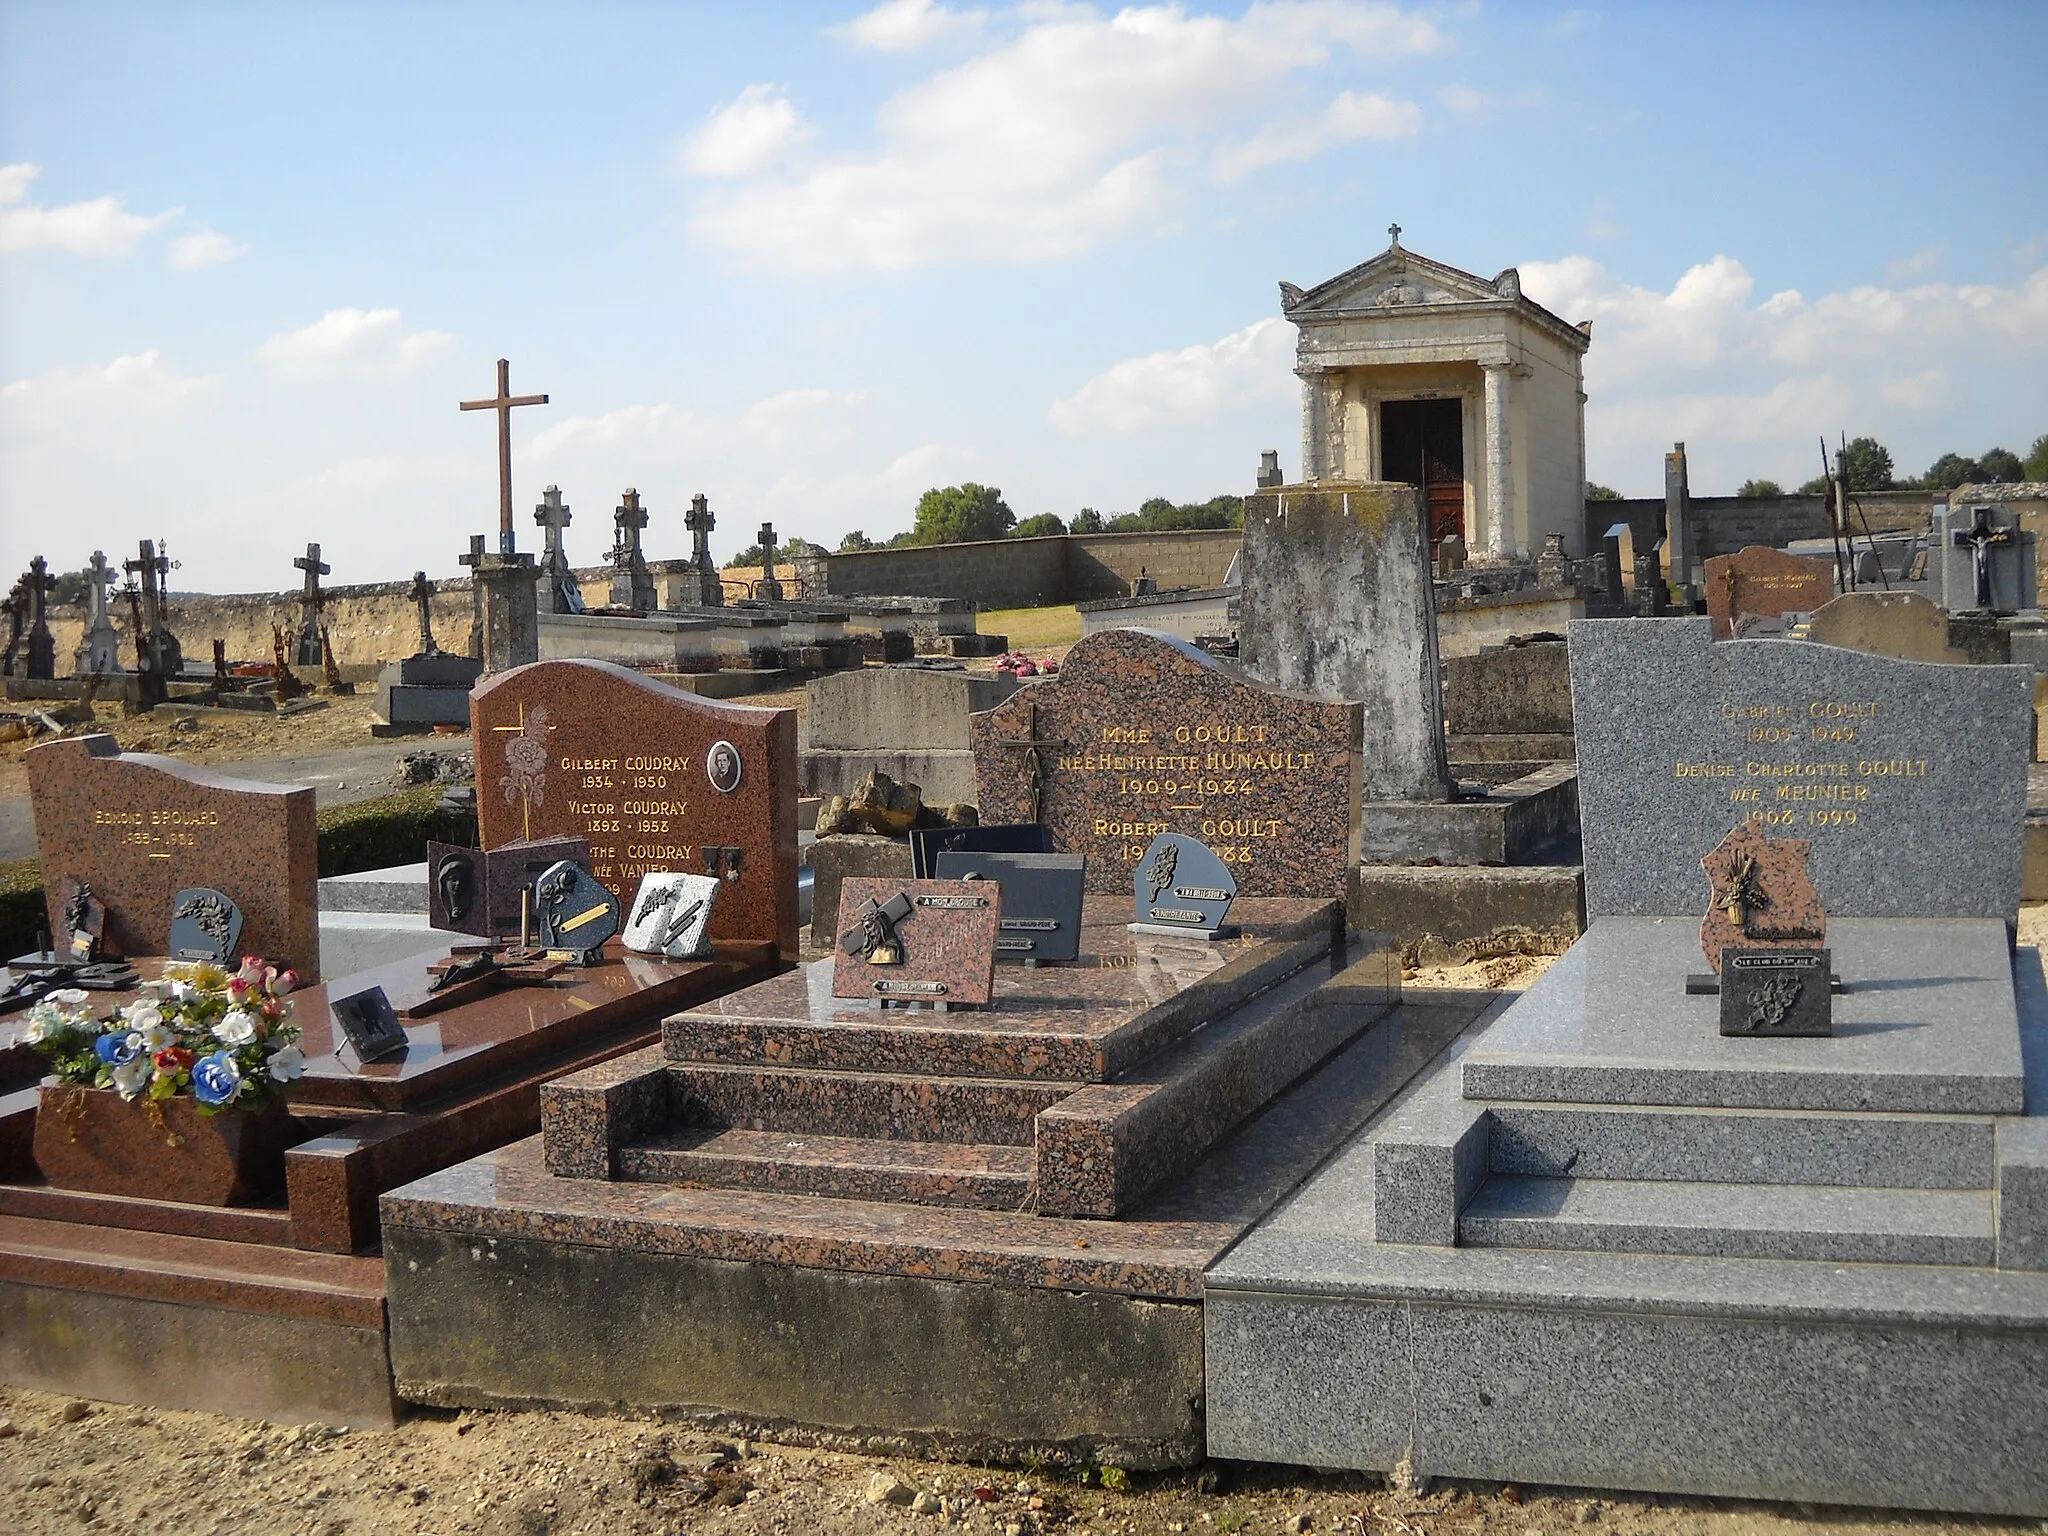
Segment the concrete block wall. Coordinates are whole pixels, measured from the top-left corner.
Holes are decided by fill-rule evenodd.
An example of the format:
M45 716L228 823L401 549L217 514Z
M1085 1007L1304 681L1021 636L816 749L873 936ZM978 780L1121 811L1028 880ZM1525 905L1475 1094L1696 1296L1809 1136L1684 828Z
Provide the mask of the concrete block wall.
M1828 538L1830 527L1825 499L1818 495L1790 495L1776 498L1696 497L1690 499L1700 538L1699 558L1735 553L1748 545L1780 547L1795 540ZM1932 509L1947 493L1924 491L1857 492L1855 499L1862 513L1874 533L1927 531ZM1651 548L1662 530L1665 504L1661 496L1585 503L1585 523L1589 549L1597 550L1606 529L1616 521L1627 521L1633 529L1639 550Z
M981 609L1024 607L1125 595L1142 570L1164 587L1219 585L1242 539L1237 529L1146 533L1079 535L898 548L838 554L805 564L806 575L822 568L823 590L811 590L811 598L902 595L970 598Z

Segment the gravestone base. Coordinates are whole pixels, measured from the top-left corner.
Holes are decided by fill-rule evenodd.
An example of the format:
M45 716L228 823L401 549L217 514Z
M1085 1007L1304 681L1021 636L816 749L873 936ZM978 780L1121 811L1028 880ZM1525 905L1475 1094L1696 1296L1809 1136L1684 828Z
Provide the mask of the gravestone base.
M1469 946L1474 954L1560 953L1585 930L1583 868L1575 863L1475 867L1363 865L1351 871L1346 900L1347 919L1361 927L1391 933L1404 947L1432 934L1452 947Z
M1364 859L1369 864L1510 865L1530 862L1534 854L1576 829L1578 817L1577 772L1572 763L1553 763L1492 789L1484 795L1442 804L1410 801L1367 801L1363 808L1361 847Z
M1214 946L1132 938L1128 897L1092 898L1078 965L997 968L995 1006L969 1014L884 1013L827 998L828 959L665 1022L663 1044L550 1087L540 1136L390 1194L384 1201L395 1368L405 1397L445 1404L637 1404L812 1443L884 1445L922 1454L1184 1466L1202 1455L1202 1269L1437 1052L1478 1006L1408 1009L1385 943L1357 934L1333 964L1331 902L1247 898L1232 910L1249 936ZM604 1316L660 1318L648 1348L603 1347ZM604 1293L603 1315L571 1299Z
M1684 975L1701 963L1694 916L1604 918L1529 991L1481 1022L1402 1100L1208 1274L1209 1454L1314 1465L1593 1488L2039 1516L2048 1512L2048 1222L2048 1118L2024 1113L2027 1053L2048 1042L2048 990L2037 951L2010 952L1999 919L1833 918L1828 939L1843 980L1832 1038L1722 1038L1716 998L1685 995Z
M443 653L422 653L385 666L378 677L376 708L379 725L424 732L438 725L468 726L469 720L469 691L483 673L483 664L474 658Z

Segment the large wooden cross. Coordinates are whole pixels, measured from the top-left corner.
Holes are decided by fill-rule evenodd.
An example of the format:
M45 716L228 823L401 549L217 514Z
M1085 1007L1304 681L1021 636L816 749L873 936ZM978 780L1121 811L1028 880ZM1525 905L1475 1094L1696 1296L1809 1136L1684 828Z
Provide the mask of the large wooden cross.
M511 408L549 403L547 393L516 397L509 393L509 361L500 358L497 363L497 395L491 399L460 402L461 411L492 409L498 413L499 475L500 485L500 553L508 555L514 553L514 542L511 481L511 454L509 413Z

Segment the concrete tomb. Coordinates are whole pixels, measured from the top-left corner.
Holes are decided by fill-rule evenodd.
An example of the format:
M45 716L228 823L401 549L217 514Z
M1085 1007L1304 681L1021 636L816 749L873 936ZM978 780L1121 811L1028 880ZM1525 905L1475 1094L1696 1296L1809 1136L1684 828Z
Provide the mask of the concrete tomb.
M1579 622L1570 635L1591 926L1549 972L1470 1031L1410 1093L1207 1274L1210 1454L1441 1477L2036 1516L2048 1513L2048 1222L2047 978L2033 949L2011 950L2031 687L2023 668L1928 666L1813 645L1714 639L1707 619ZM1759 1027L1723 1034L1720 999L1689 988L1710 898L1731 922L1753 918L1760 890L1788 946L1728 948L1723 969L1760 955L1778 970L1734 980L1773 1005ZM1731 829L1769 864L1772 845L1811 843L1812 901L1765 868L1750 890L1723 865ZM1828 1038L1785 1037L1799 1005L1826 997L1828 964L1841 976Z
M386 665L379 673L376 699L378 725L373 725L373 734L386 735L428 730L437 725L466 725L469 719L468 692L484 671L479 659L441 651L432 630L431 603L435 586L418 570L409 594L418 607L419 649L414 655Z
M970 715L995 707L1018 689L1021 680L1007 676L968 673L960 663L946 663L943 668L918 664L860 668L817 679L806 685L806 711L799 731L803 758L802 781L807 791L817 795L849 794L870 772L881 771L898 780L919 784L930 804L975 803L977 793L970 737Z

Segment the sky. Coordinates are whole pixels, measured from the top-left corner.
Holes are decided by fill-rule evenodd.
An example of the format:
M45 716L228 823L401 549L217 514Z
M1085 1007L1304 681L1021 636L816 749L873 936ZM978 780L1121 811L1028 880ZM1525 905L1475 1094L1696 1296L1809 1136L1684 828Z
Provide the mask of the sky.
M600 564L623 488L640 490L651 559L686 555L689 497L709 496L722 559L751 543L761 521L824 544L907 529L922 490L968 480L997 485L1019 517L1248 491L1262 448L1299 470L1299 393L1276 284L1314 285L1380 252L1395 221L1409 250L1487 276L1516 265L1528 296L1595 332L1586 360L1588 475L1627 494L1661 494L1663 451L1686 440L1695 493L1726 494L1751 475L1795 485L1819 472L1819 438L1875 435L1909 474L1946 451L2026 450L2048 427L2048 142L2035 112L2048 6L1887 4L1429 5L1273 0L1246 6L560 4L0 3L0 582L40 552L60 571L166 540L179 590L279 590L298 584L291 558L317 539L338 583L446 575L498 512L494 418L456 405L493 393L495 359L510 358L512 390L551 398L512 414L519 547L538 547L532 512L549 483L571 506L570 559Z

